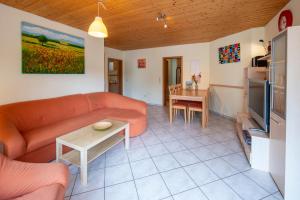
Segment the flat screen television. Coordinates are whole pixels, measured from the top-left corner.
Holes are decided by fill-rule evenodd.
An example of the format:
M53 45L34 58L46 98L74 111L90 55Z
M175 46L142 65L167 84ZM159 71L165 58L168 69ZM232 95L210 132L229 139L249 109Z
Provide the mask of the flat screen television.
M269 81L265 80L261 80L249 79L249 93L248 98L249 96L248 102L249 112L251 116L257 123L263 131L268 132L269 132L270 118L270 86Z

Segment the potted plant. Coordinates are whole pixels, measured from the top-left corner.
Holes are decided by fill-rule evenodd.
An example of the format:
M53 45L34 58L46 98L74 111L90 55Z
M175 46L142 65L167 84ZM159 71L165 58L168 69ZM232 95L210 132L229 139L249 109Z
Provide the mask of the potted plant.
M195 84L195 88L197 91L198 87L198 83L200 82L201 78L201 73L197 74L195 74L192 76L192 80Z

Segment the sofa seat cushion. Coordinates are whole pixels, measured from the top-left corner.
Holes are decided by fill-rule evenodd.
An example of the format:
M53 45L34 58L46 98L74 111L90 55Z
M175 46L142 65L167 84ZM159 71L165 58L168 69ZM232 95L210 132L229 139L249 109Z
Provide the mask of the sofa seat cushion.
M105 117L100 110L83 115L53 124L36 129L23 133L23 135L27 143L27 152L31 152L42 147L50 144L55 142L55 139L60 136L88 125L96 122L103 119Z
M109 108L108 108L103 108L105 109L101 109L101 111L106 118L110 118L123 121L131 122L133 123L138 121L142 119L145 115L137 111L128 109Z
M104 119L109 118L117 120L129 122L130 124L130 136L133 137L142 132L146 126L147 120L146 116L134 110L125 109L109 108L103 108L105 109L100 109L84 115L63 121L30 131L23 133L24 138L27 143L27 152L31 152L49 144L54 143L56 138L60 136L88 125Z
M142 133L146 129L147 125L147 116L137 111L129 109L108 108L107 108L103 109L102 108L102 112L105 117L105 118L109 118L117 120L129 122L130 126L130 137L134 137Z
M63 200L64 198L64 196L65 190L63 186L59 184L54 184L46 186L40 188L36 190L31 193L26 194L16 198L10 200L12 200L51 200Z

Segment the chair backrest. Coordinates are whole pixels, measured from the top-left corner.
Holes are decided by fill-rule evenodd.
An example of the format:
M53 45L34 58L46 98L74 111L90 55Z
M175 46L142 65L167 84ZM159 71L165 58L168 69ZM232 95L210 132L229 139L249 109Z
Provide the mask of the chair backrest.
M209 109L209 101L210 97L209 99L210 95L210 89L208 86L207 91L207 97L206 102L207 100L206 105L207 109Z
M175 90L178 91L182 89L182 84L176 84L175 86Z
M174 85L170 85L169 88L169 93L170 95L175 93L176 91L176 89Z

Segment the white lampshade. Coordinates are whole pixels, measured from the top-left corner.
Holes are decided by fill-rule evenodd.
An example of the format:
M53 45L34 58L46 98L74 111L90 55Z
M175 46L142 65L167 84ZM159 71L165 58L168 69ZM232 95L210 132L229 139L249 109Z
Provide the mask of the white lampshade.
M108 33L105 25L103 22L101 17L97 16L96 18L95 16L95 19L89 27L88 32L88 34L94 37L103 38L104 38L108 37Z

